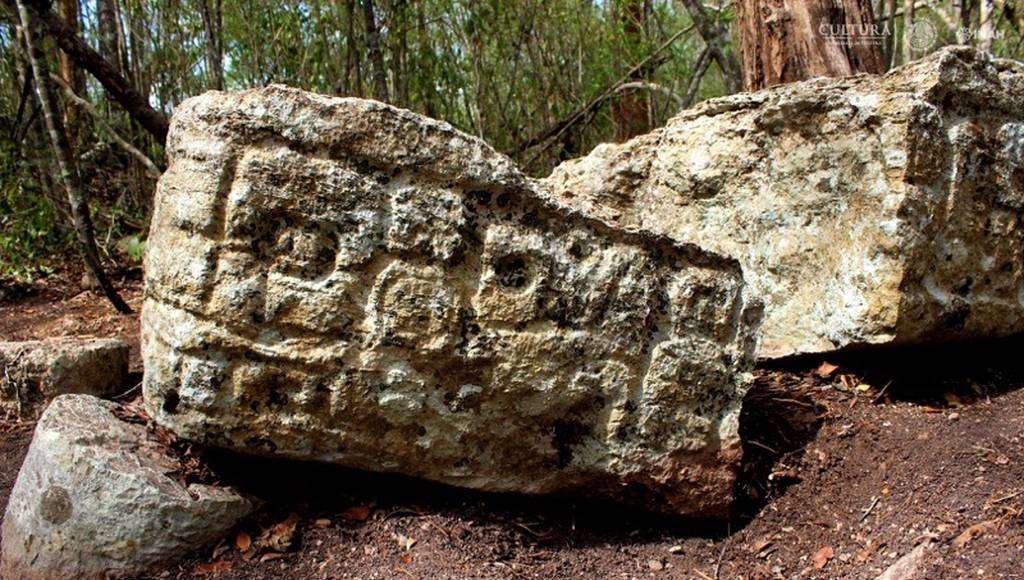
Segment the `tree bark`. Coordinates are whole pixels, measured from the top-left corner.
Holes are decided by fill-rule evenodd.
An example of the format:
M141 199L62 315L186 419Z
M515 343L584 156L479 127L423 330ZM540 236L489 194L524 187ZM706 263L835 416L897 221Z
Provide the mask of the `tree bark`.
M736 10L745 89L752 90L820 76L841 77L863 72L872 73L885 72L881 51L880 27L875 27L870 0L736 0Z
M886 32L883 57L884 61L884 66L886 70L890 69L895 61L894 51L895 53L895 28L896 0L885 0L884 7L886 20L884 29Z
M17 128L22 127L20 113L11 128L11 142L24 143L25 147L21 148L22 154L29 163L44 195L66 220L57 223L60 232L68 232L68 225L72 220L66 197L59 192L53 181L53 177L57 172L53 170L52 158L44 154L47 138L37 122L37 116L40 109L33 89L34 83L32 79L33 74L28 59L27 49L24 44L20 20L16 20L14 37L11 43L15 70L19 83L23 88L24 106L33 110L21 129L16 133Z
M711 54L706 45L699 56L693 72L688 82L687 90L680 109L684 109L690 107L696 100L700 87L701 82L711 62Z
M64 122L68 138L73 154L85 129L82 112L77 103L67 103L64 112ZM75 65L73 61L66 52L60 50L60 74L64 81L78 94L85 94L85 77L83 71ZM79 9L78 0L59 0L57 6L61 17L76 36L79 29Z
M37 95L43 111L44 122L51 142L72 213L74 226L86 269L98 283L107 298L119 313L131 313L131 309L118 294L104 272L99 257L88 206L77 182L78 177L66 138L61 119L57 112L45 60L35 36L34 22L22 0L16 0L16 6L29 61L33 74Z
M650 131L650 118L646 94L636 90L624 90L611 102L611 110L616 133L616 140L621 142ZM641 45L644 32L642 24L645 18L645 0L622 0L615 8L623 30L624 41L633 49ZM639 70L628 80L635 81L643 81L649 74L649 70Z
M408 36L410 19L409 15L410 11L414 6L406 0L392 0L390 7L391 15L391 24L389 28L389 37L391 44L392 64L391 68L393 81L394 102L397 106L409 108L409 97L410 73L407 66L408 56Z
M995 35L995 4L994 0L980 0L978 43L978 48L985 51L991 52Z
M356 32L355 28L356 14L355 0L346 0L343 5L345 17L347 23L346 40L346 50L344 84L340 94L344 96L362 96L361 57L360 49L356 42Z
M119 24L117 19L116 0L97 0L97 18L100 54L108 61L117 72L123 72L118 39L118 28Z
M222 22L223 14L221 0L212 0L214 6L210 6L211 0L201 0L201 6L202 18L207 39L206 48L206 56L208 71L213 89L224 90L223 47Z
M728 29L720 23L714 22L708 17L700 0L680 0L690 17L709 50L712 58L719 66L728 93L735 93L741 88L741 68L733 53L728 50Z
M970 2L967 0L953 0L952 5L954 14L953 19L957 24L956 35L957 43L963 45L970 45Z
M161 144L165 142L169 124L166 116L152 108L141 94L132 88L123 76L99 54L80 39L59 16L50 11L46 0L3 0L14 15L19 13L19 5L29 11L31 16L36 17L56 43L77 65L91 73L126 111Z
M902 46L903 64L913 61L915 57L912 41L912 31L914 27L915 17L915 0L904 0L904 8Z
M364 23L369 57L373 71L373 99L384 102L388 101L388 91L385 66L380 44L380 35L375 15L373 0L362 0L362 6L364 14Z

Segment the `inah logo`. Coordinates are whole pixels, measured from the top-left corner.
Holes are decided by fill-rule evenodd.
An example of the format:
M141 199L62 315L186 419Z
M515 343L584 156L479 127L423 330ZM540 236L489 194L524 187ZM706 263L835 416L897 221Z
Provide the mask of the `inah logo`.
M913 23L910 32L910 38L909 42L911 47L920 51L927 50L933 47L938 37L937 31L934 25L927 20L918 20Z

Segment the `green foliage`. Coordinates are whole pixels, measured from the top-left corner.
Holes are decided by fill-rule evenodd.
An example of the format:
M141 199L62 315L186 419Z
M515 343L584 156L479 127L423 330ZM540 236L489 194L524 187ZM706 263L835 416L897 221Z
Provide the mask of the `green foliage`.
M0 177L0 256L0 279L8 277L23 281L27 281L51 272L46 262L50 252L67 244L68 238L58 227L60 220L52 204L42 194L21 188L18 183L6 176Z
M122 238L117 245L117 250L135 264L141 264L145 253L146 241L138 235L133 235Z
M648 126L660 126L678 111L678 97L686 95L705 44L695 30L681 36L636 77L648 86L614 95L550 143L521 152L522 143L554 126L615 85L632 66L643 61L668 38L692 25L680 0L373 0L389 102L448 122L513 156L530 174L544 175L563 159L583 155L599 143L617 138L615 105L630 99L643 108ZM153 106L169 114L183 100L218 85L211 63L221 62L224 72L223 85L230 90L282 83L326 94L367 97L372 93L374 61L370 54L363 0L237 0L79 0L81 36L102 52L99 5L116 6L115 47L105 56ZM38 116L31 122L34 98L24 107L13 45L13 20L0 9L0 221L0 273L17 271L23 277L69 240L61 194L47 168L52 166ZM144 237L154 186L130 157L112 152L87 117L75 145L84 187L94 210L98 241L108 251L116 240L133 235ZM163 158L162 148L106 97L102 88L91 77L80 95L92 101L116 131L154 160ZM999 7L994 49L1001 56L1019 58L1024 50L1024 0L1005 0ZM933 50L955 41L954 1L925 2L917 16L935 24L941 35ZM717 66L712 64L697 86L697 101L725 94L726 82ZM734 14L729 2L703 1L708 17L730 25ZM44 46L53 70L58 70L54 46ZM125 253L133 260L142 254L141 243ZM904 23L896 17L897 51ZM977 2L973 4L973 25L978 23Z

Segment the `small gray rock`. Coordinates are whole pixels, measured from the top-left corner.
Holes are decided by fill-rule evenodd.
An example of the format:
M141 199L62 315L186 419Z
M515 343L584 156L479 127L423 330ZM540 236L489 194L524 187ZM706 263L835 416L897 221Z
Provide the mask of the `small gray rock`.
M0 342L0 408L21 417L36 418L53 398L61 394L78 393L103 397L115 394L123 387L128 371L129 348L125 341L114 339L57 338L43 341L11 342Z
M930 540L921 543L894 563L880 575L875 580L912 580L923 576L920 575L925 561L925 556L931 547L932 543Z
M63 395L56 398L41 416L26 458L13 489L0 532L0 577L9 580L34 580L48 578L107 578L135 575L152 566L171 561L224 535L252 510L254 504L230 489L194 484L184 487L168 475L179 468L179 462L151 437L144 426L126 422L113 415L114 404L86 395Z

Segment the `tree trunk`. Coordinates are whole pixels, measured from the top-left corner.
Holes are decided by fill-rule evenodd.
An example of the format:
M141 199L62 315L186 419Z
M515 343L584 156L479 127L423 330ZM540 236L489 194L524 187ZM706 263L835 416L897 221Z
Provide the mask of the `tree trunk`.
M611 110L616 132L616 140L621 142L650 131L650 118L646 94L639 90L625 90L616 98L612 100ZM642 24L646 15L645 0L623 0L614 7L623 30L624 41L631 49L635 49L642 44L644 33ZM645 80L650 70L639 70L628 80L635 81Z
M355 28L356 14L355 0L346 0L343 5L345 18L347 23L346 40L346 50L344 82L343 90L339 93L343 96L362 96L361 55L359 46L356 41L356 32Z
M736 0L736 11L745 89L752 90L820 76L841 77L863 72L874 73L884 72L881 48L880 27L875 27L870 0Z
M99 54L80 39L63 21L60 17L50 11L46 0L2 0L16 16L20 10L18 6L27 9L37 17L61 50L65 52L78 66L90 72L131 116L144 128L152 134L162 145L165 141L169 123L167 117L150 106L143 95L133 89L121 74Z
M118 40L118 26L116 6L116 0L97 0L97 19L100 53L112 66L119 73L123 72L121 65L120 51Z
M76 103L66 103L64 117L64 122L67 133L67 137L73 154L81 138L87 138L82 133L85 128L82 111ZM70 56L65 51L60 51L60 75L73 91L80 95L85 94L85 77L83 71L75 65ZM58 9L61 17L76 36L79 29L79 9L78 0L59 0Z
M687 84L687 90L679 109L684 109L689 107L696 101L702 80L711 62L711 54L706 45L699 56L693 72Z
M957 43L961 45L970 45L970 4L969 0L953 0L952 5L954 14L953 17L957 24L956 35Z
M741 68L734 55L728 49L728 29L720 23L711 21L704 9L701 0L680 0L690 17L709 50L712 58L717 63L722 75L723 81L729 94L739 91L741 79Z
M912 37L912 31L914 27L915 19L915 0L904 0L904 7L902 44L903 64L910 62L915 59Z
M380 38L379 29L376 21L373 0L361 0L364 14L364 23L369 57L373 71L373 99L384 102L388 101L388 91L385 66L380 44Z
M884 56L884 66L886 70L890 69L893 65L895 61L895 26L896 0L885 0L884 4L885 16L886 20L885 25L882 29L885 33Z
M201 0L201 7L202 17L207 40L205 48L208 71L213 89L224 90L223 50L222 37L222 5L221 0L212 0L213 6L210 5L211 0Z
M25 100L24 107L28 110L33 110L24 124L24 129L17 133L13 133L21 124L19 115L11 129L11 141L24 144L22 150L44 195L66 220L57 223L59 230L65 234L68 230L67 224L72 221L66 198L57 188L53 182L53 177L57 172L53 170L52 158L45 154L47 138L40 128L36 114L39 108L33 90L32 70L28 60L27 49L24 45L20 20L16 20L14 37L11 42L13 61L19 85L23 86Z
M100 262L88 206L78 184L78 175L71 156L60 116L56 113L49 74L40 44L35 37L34 22L21 0L17 0L16 7L28 58L34 77L37 95L42 109L45 124L59 169L60 177L66 191L80 250L87 270L99 284L105 295L119 313L130 313L131 309L122 299L107 278Z
M391 8L393 23L390 28L394 34L389 34L389 38L394 38L392 52L392 68L395 104L406 108L410 107L410 95L409 91L411 71L408 70L408 39L410 27L410 10L416 6L406 0L393 0Z
M135 14L129 14L126 20L128 24L125 34L124 43L131 58L125 58L125 73L130 80L131 86L139 95L143 102L149 103L149 83L145 82L144 68L147 63L146 45L141 38L141 31L151 34L150 29L154 30L157 36L155 45L159 45L161 41L159 35L169 27L162 19L166 17L165 11L160 11L156 17L157 21L152 23L147 20L145 7L140 4L134 6ZM166 71L160 71L162 81Z
M980 17L978 39L978 48L985 51L991 52L995 35L995 4L994 0L980 0Z

